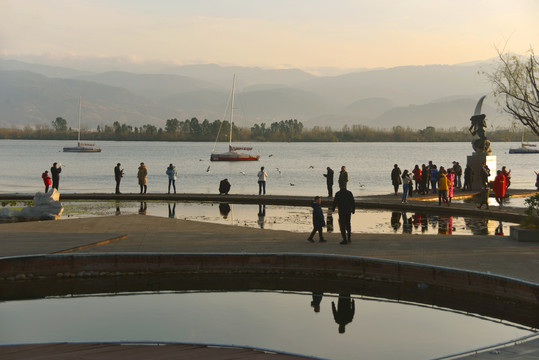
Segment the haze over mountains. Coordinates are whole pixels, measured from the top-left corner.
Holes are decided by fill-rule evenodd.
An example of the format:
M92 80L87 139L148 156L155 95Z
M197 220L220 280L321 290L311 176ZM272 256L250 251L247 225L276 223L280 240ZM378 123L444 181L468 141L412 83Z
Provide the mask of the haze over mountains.
M99 72L29 63L0 58L0 127L20 127L39 124L48 125L57 117L64 117L70 126L75 128L78 114L78 96L83 99L82 128L95 128L99 125L110 125L116 121L134 126L149 124L164 128L167 119L175 118L182 120L196 117L200 120L222 119L229 96L233 73L237 78L235 114L237 126L250 126L255 123L267 123L296 118L307 127L319 126L340 129L345 125L364 125L380 128L390 128L397 125L420 129L430 126L438 128L467 127L478 98L491 92L490 85L479 72L490 71L493 61L453 65L406 66L386 69L362 70L336 76L316 76L298 69L269 69L219 66L214 64L165 67L152 73L117 71ZM498 113L490 95L482 108L493 126L507 126L511 123L506 116Z

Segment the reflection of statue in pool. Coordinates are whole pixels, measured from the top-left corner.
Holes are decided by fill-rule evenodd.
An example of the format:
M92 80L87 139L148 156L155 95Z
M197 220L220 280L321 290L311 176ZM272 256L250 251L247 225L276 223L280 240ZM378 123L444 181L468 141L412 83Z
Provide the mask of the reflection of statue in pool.
M264 228L266 211L265 205L259 204L258 221L258 225L261 227L259 228Z
M168 206L169 218L174 218L175 216L176 203L174 201L172 208L170 203L168 203Z
M355 312L355 301L351 299L350 294L339 294L338 304L336 309L334 301L332 304L332 310L335 322L340 325L338 329L339 333L345 333L345 327L348 323L352 322Z
M311 307L313 307L315 312L317 313L320 312L320 304L322 300L323 294L323 293L316 292L312 292L312 296Z

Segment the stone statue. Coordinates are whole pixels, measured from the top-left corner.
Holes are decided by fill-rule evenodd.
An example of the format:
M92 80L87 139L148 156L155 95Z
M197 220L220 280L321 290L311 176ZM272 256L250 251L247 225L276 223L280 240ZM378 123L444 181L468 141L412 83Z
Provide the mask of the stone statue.
M469 130L473 136L477 135L480 138L472 140L472 146L475 152L479 153L483 153L490 154L492 151L490 145L490 141L487 139L485 131L486 126L486 115L482 114L481 113L482 102L486 96L484 96L479 99L475 109L474 114L470 119L471 123Z

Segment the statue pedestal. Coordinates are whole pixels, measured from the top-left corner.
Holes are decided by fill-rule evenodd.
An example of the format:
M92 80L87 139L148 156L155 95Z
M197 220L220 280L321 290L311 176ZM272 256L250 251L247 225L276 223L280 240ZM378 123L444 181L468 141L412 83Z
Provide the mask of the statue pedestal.
M472 190L477 191L482 188L481 175L480 177L481 172L482 164L486 163L490 170L489 182L494 180L496 174L497 164L496 160L496 156L491 155L491 153L478 153L474 152L473 154L467 157L467 165L470 165L472 169L474 174L472 184Z

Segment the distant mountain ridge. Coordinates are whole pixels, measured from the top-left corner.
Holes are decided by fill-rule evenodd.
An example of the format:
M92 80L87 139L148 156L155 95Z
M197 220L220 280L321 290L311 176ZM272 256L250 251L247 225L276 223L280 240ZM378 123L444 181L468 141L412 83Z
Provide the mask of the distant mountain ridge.
M224 67L214 64L181 66L165 68L162 73L144 74L121 71L95 73L67 68L28 63L0 58L0 127L22 126L40 124L50 125L57 116L64 117L72 128L76 126L78 96L83 98L83 126L89 129L119 121L134 126L149 124L164 128L167 119L176 118L180 120L195 117L212 121L222 117L230 92L232 74L236 74L238 80L236 109L238 126L250 126L255 123L297 119L307 127L318 126L340 129L345 125L365 125L381 128L390 128L397 125L414 128L434 127L445 128L467 126L478 97L490 93L490 84L477 73L491 68L492 61L449 66L445 65L413 66L360 71L336 76L318 77L298 69L270 69L234 67ZM497 116L492 97L488 96L483 111L489 116Z

